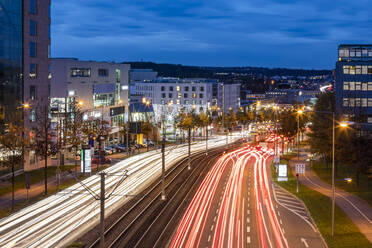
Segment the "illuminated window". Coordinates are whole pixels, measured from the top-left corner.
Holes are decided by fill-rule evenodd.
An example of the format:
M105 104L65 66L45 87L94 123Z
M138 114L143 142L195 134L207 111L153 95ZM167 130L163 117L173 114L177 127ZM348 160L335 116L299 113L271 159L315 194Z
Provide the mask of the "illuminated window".
M347 98L343 98L343 105L344 107L348 107L349 105L349 99Z
M367 91L368 89L368 84L366 82L362 82L362 91Z
M37 64L30 64L30 70L29 75L30 79L35 79L37 76Z
M368 107L372 107L372 98L368 98Z
M176 90L179 91L180 91L180 86L176 86Z
M362 74L368 74L368 66L362 66Z
M193 98L196 98L197 96L197 94L195 93L193 93Z
M349 50L347 49L340 49L339 52L339 57L349 57Z
M367 98L363 98L362 97L361 102L362 107L367 107Z
M361 105L361 98L355 98L355 105L356 107L360 107Z
M372 91L372 82L368 82L368 91Z
M361 82L355 82L355 89L356 91L361 90Z
M176 101L178 105L180 104L180 100L178 98L177 101Z
M181 98L182 96L182 94L180 93L178 93L178 98Z
M90 77L91 73L91 69L89 68L71 68L71 72L70 76L73 77Z
M349 82L349 90L350 90L354 91L355 89L355 82Z

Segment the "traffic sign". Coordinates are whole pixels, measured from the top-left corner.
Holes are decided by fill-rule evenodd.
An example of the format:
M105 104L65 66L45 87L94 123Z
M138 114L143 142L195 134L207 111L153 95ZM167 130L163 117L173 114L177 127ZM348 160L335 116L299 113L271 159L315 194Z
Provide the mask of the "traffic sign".
M305 164L296 164L296 168L294 169L296 169L296 173L299 174L305 174L305 167L306 169Z

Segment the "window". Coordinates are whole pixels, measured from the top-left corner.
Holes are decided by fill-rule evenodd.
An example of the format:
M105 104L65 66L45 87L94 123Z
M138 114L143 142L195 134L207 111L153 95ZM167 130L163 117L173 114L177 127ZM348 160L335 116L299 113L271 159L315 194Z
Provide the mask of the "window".
M37 0L30 0L30 13L32 14L36 14L37 12Z
M361 52L363 51L359 50L356 50L355 53L356 58L357 57L361 57Z
M372 57L372 50L368 50L368 56L371 57Z
M349 57L349 50L347 49L340 49L339 52L339 57Z
M184 103L185 104L189 104L189 100L185 100Z
M108 70L109 69L98 69L98 76L103 77L108 77L108 73L109 75Z
M200 100L200 105L203 105L203 100Z
M350 50L350 57L355 57L355 50Z
M202 92L204 92L204 87L202 85L200 88L201 93Z
M355 82L349 82L349 90L354 91L355 89Z
M349 101L349 105L350 107L354 107L355 105L355 99L354 98L350 98Z
M34 85L30 85L30 93L29 91L30 95L30 100L35 100L36 98L36 86Z
M176 86L176 90L179 91L180 91L180 86Z
M368 98L368 107L372 107L372 98Z
M372 82L368 82L368 91L372 91Z
M182 94L180 93L178 93L178 98L181 98L182 96Z
M343 90L347 91L348 89L349 91L349 82L343 82Z
M367 123L372 123L372 117L368 117L367 119Z
M355 66L355 74L361 74L362 73L362 69L361 66Z
M349 74L355 74L355 68L356 70L355 66L349 66Z
M343 66L343 73L345 74L349 74L349 66Z
M344 107L348 107L349 105L349 99L347 98L343 98L343 105Z
M362 66L362 74L368 74L368 66Z
M187 86L185 86L184 89L184 91L189 91L189 87Z
M169 89L169 91L173 91L173 86L170 86Z
M168 94L169 98L173 98L173 94L171 93Z
M193 93L194 92L196 91L196 87L194 85L192 88Z
M166 93L162 93L162 98L166 98Z
M121 70L120 69L116 69L116 77L117 83L120 83L121 81Z
M30 64L30 68L29 75L30 79L35 79L37 76L37 64Z
M368 66L368 74L372 74L372 66Z
M184 93L184 98L188 98L188 94L186 93Z
M165 104L165 100L161 100L161 104L164 105Z
M179 106L180 103L180 100L178 99L177 98L176 102Z
M30 42L29 45L29 56L32 57L36 57L36 43L34 42Z
M361 98L355 98L355 105L356 107L360 107L361 105Z
M30 114L29 118L30 122L35 122L36 120L36 113L34 109L33 108L30 112Z
M196 100L192 100L192 104L195 105L196 104Z
M37 25L35 21L31 20L30 21L29 29L30 27L29 34L32 36L36 36L37 34Z
M199 95L199 98L203 98L203 94L201 92Z
M197 94L195 93L193 93L193 98L196 98L197 96Z
M355 82L355 90L360 91L361 89L361 82Z
M362 97L361 102L362 107L367 107L367 98L363 98Z
M91 73L91 69L89 68L71 68L71 77L90 77Z
M367 83L366 82L362 82L362 91L367 91L368 90Z
M161 91L165 91L165 87L163 86L161 86Z

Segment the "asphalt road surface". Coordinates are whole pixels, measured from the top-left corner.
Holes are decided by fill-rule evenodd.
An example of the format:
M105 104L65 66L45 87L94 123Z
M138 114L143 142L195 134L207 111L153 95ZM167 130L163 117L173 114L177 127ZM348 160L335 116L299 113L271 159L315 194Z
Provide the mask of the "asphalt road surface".
M293 247L297 248L324 247L322 240L302 203L292 196L272 183L269 172L269 158L271 158L272 151L249 146L222 155L206 176L177 226L169 243L169 247L247 247Z

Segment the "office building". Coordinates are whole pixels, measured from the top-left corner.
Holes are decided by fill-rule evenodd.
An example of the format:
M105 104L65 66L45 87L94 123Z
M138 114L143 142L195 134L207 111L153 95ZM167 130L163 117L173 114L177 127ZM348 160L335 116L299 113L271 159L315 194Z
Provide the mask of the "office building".
M30 130L34 127L36 110L48 105L49 99L49 91L50 81L48 77L49 73L50 29L50 0L16 0L8 1L0 0L0 109L0 132L6 130L7 124L12 120L17 119L23 122L26 129ZM24 155L24 169L31 169L36 162L33 155L26 151ZM28 106L27 110L24 106Z
M59 112L71 112L75 104L80 103L79 107L83 114L83 120L98 119L102 119L110 123L112 136L119 131L118 125L122 123L126 122L128 107L128 85L130 65L104 62L87 61L83 61L73 58L53 58L51 61L51 70L52 74L51 85L51 106L55 109L59 109Z
M357 123L362 130L372 130L372 45L340 45L338 49L338 60L336 64L336 69L335 73L336 79L336 111L343 116L343 118Z

